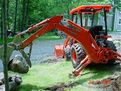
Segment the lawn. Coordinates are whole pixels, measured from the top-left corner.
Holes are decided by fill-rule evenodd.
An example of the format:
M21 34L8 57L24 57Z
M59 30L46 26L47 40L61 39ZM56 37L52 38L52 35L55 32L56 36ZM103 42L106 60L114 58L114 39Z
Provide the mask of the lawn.
M39 37L36 39L34 40L43 40L41 41L46 40L56 40L60 39L60 37L56 35L52 32L49 32L45 34L44 35ZM20 38L17 38L16 42L18 43L22 43L20 42L23 41L31 36L32 35L25 35L24 38L18 37ZM8 43L13 41L14 39L14 37L8 37L7 43L8 41ZM0 45L4 44L3 43L3 39L0 38Z
M114 70L112 70L113 68L114 67L109 65L107 66L105 65L91 66L85 69L83 73L84 75L76 78L70 79L68 75L70 74L73 69L72 70L72 66L71 62L59 62L55 63L47 63L43 64L33 65L29 72L26 74L21 74L23 81L19 91L45 91L42 89L44 89L51 86L62 83L67 83L71 82L75 84L76 85L72 88L65 88L65 91L87 91L89 90L94 91L100 91L98 90L94 90L92 87L92 90L91 89L86 87L87 81L97 79L101 79L112 74Z
M41 40L55 40L60 39L60 37L56 35L52 32L49 32L45 34L44 35L39 37L38 39Z

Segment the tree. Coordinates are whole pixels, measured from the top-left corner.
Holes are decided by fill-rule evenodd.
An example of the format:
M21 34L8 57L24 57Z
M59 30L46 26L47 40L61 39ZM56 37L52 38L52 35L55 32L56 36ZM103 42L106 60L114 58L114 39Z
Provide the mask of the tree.
M15 8L14 21L14 29L13 30L15 31L13 31L15 35L16 29L17 17L18 5L18 0L16 0L15 4L16 2L15 6L16 4Z
M0 27L1 31L0 36L1 34L1 40L3 37L3 31L2 28L3 30L2 26L3 28L2 23L2 11L3 13L2 9L3 11L2 6L2 1L0 1L0 7L1 5L0 10Z
M57 15L64 15L64 17L69 19L70 17L70 13L69 15L70 10L76 7L81 5L96 4L104 4L108 2L109 4L109 1L107 0L80 0L82 1L78 0L33 0L35 1L31 0L9 0L9 4L6 6L9 7L9 14L8 21L9 29L13 31L14 33L18 31L22 31L28 27L28 25L34 24L49 17L51 17ZM14 13L14 17L13 15Z
M8 64L7 51L7 30L8 26L7 28L8 23L7 25L8 21L7 20L8 18L7 13L8 15L7 11L8 13L8 6L7 8L8 2L8 0L2 0L2 12L3 10L2 15L2 25L3 35L4 33L3 38L3 42L4 46L3 51L3 63L4 71L5 85L5 91L9 91L8 77Z
M31 25L31 24L35 24L35 23L39 22L49 17L49 16L51 16L51 15L49 15L50 13L48 12L53 11L50 9L51 6L48 5L50 4L50 1L48 0L46 1L45 0L34 0L34 2L32 0L30 0L30 2L29 2L29 25ZM54 7L53 8L54 8ZM54 12L53 12L54 13ZM52 14L52 13L51 13Z
M22 24L21 31L25 30L26 29L28 25L27 26L28 22L27 24L28 18L28 12L29 4L29 0L23 0L23 11L22 20Z
M115 20L115 12L117 8L120 12L121 10L121 0L110 0L110 2L113 8L112 9L112 16L113 14L112 23L112 32L114 30Z
M9 30L9 0L7 0L7 23L8 21L7 26Z

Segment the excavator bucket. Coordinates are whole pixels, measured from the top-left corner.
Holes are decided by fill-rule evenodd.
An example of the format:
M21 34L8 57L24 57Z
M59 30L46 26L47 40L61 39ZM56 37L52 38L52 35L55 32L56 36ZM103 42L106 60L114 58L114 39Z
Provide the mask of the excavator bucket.
M63 45L55 45L54 53L57 58L63 58L64 54L63 47Z

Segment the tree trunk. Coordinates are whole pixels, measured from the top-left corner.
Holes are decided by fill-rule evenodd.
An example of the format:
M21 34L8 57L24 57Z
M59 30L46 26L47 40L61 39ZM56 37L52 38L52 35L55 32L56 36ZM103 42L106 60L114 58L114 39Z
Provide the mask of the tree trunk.
M9 0L7 0L7 17L6 15L7 19L7 29L10 29L9 22Z
M22 21L21 28L21 32L24 30L25 26L25 4L26 6L25 1L27 0L23 0L23 8Z
M67 18L70 19L70 13L69 15L70 9L70 7L71 1L69 0L67 6Z
M22 22L22 27L21 31L25 30L27 26L28 16L28 10L29 0L23 0L23 9Z
M85 28L88 28L88 16L86 16L85 19Z
M114 31L114 28L115 24L114 26L115 22L114 24L115 20L115 7L113 7L113 11L112 9L113 13L112 23L112 27L111 31Z
M29 4L30 0L27 0L27 7L26 5L27 8L26 13L27 11L26 16L26 27L28 27L29 23Z
M21 32L21 28L22 24L21 25L22 22L22 18L21 20L22 16L22 14L21 10L22 12L21 8L20 4L21 6L21 1L19 0L18 3L18 31Z
M94 25L97 25L98 23L98 18L99 20L98 16L98 12L96 15L95 13Z
M16 5L15 9L14 22L14 35L16 32L16 26L17 20L17 16L18 4L18 0L16 0Z
M114 0L112 0L112 4L113 8L112 10L113 14L112 21L112 30L111 28L112 32L114 30L115 22L114 24L115 20L115 15L116 7L115 6L117 2Z
M3 29L2 22L3 24L2 19L2 14L3 10L2 5L2 1L1 4L1 14L0 12L1 16L0 18L1 18L0 24L1 22L0 26L1 24L0 28L1 26L1 40L3 37Z
M8 77L8 64L7 51L7 27L8 23L7 25L8 21L7 20L8 18L7 13L8 15L7 11L8 11L7 7L8 3L8 0L2 0L2 11L3 9L2 16L2 25L3 35L4 33L3 38L3 42L4 46L3 51L3 63L4 71L5 85L5 91L9 91Z

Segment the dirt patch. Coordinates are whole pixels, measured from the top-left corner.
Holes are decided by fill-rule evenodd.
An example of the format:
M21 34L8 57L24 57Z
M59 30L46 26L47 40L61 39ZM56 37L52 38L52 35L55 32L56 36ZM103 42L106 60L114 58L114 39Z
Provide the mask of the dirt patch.
M70 82L68 83L59 83L56 85L48 87L43 90L47 91L64 91L65 88L72 88L74 85L74 83Z
M108 78L109 79L112 81L111 87L112 86L113 91L121 91L121 72L114 72L116 73Z
M42 59L44 60L39 63L53 63L65 61L65 59L61 58L57 58L54 56L49 56L45 58Z
M87 82L86 83L88 84L83 86L86 87L92 91L94 90L95 91L121 91L121 72L115 72L114 74L108 77L101 80L91 80ZM81 85L83 84L73 82L69 82L67 83L58 83L55 85L48 87L47 87L42 90L47 91L65 91L66 88L70 89L76 86Z
M102 91L121 91L121 72L115 72L114 74L104 79L100 80L94 80L88 81L88 87L90 88L99 89L97 91L100 89Z

